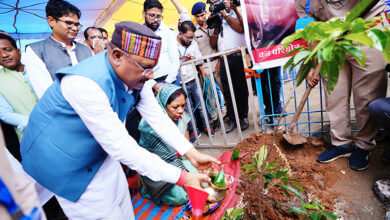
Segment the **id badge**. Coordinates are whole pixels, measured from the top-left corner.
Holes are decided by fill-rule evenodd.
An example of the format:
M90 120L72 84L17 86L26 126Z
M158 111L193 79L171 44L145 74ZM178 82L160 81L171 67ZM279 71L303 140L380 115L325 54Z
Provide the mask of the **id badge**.
M315 21L313 17L309 17L305 16L305 17L300 18L296 21L295 30L296 31L302 29L303 29L311 22Z

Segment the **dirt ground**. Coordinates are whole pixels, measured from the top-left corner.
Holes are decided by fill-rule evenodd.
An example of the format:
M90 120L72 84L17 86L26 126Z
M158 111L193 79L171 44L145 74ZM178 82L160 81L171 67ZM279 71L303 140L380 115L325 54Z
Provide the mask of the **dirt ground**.
M305 201L316 200L326 207L327 212L337 213L341 219L385 219L385 211L384 207L376 198L373 194L371 189L375 180L390 176L390 165L382 162L381 155L384 148L390 145L390 139L383 136L378 136L378 147L372 154L370 166L367 170L358 172L350 169L347 165L347 158L342 158L327 164L323 164L316 162L316 156L328 147L326 137L323 146L315 147L310 143L297 147L292 146L285 142L279 134L275 140L276 144L286 157L291 167L291 178L298 179L305 190ZM287 212L287 210L294 207L298 207L301 201L298 199L288 199L279 188L273 187L266 195L262 194L261 207L262 213L269 219L281 219L298 218L297 216ZM240 182L237 191L243 197L238 206L245 207L246 211L246 215L245 219L260 219L259 196L258 178L253 181L249 181L245 171L241 169L240 178ZM240 142L237 146L241 152L249 152L251 153L241 160L241 166L248 164L253 162L253 155L263 144L270 146L272 142L272 136L269 134L259 133L250 135L250 137ZM276 151L276 147L273 147L269 161L277 160L279 164L285 165L285 163ZM202 150L217 156L224 150L213 150Z

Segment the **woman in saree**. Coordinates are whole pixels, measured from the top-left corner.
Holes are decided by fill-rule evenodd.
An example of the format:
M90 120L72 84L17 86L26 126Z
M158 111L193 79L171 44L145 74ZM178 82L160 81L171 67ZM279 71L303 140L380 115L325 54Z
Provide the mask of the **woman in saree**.
M158 135L143 118L139 123L140 139L139 145L156 154L169 163L182 169L185 169L190 172L198 172L196 168L191 163L191 162L184 157L180 155L163 140ZM187 127L190 117L184 110L186 102L186 94L182 88L173 84L164 84L159 90L157 97L158 102L163 110L175 123L183 135L185 135L188 140L189 136L187 129ZM141 195L146 198L151 199L158 205L162 204L171 205L183 205L187 199L187 194L182 187L162 181L154 181L144 176L140 176L141 187Z

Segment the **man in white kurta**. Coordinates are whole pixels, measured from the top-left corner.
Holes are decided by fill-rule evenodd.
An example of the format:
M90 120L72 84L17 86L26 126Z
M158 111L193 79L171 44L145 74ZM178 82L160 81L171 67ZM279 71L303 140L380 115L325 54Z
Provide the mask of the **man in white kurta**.
M136 102L135 107L156 132L171 146L181 154L185 156L197 167L199 163L218 162L215 158L198 152L181 134L173 122L163 113L154 97L151 87L146 81L153 77L151 69L156 65L160 48L160 38L146 27L132 22L122 22L117 24L110 44L106 52L101 53L84 61L73 67L60 70L56 74L58 80L49 88L33 112L22 143L22 150L23 165L27 172L40 183L55 193L66 215L71 219L134 219L126 178L121 168L120 163L125 165L141 174L154 180L200 187L200 182L210 180L206 175L191 173L185 173L175 166L166 163L157 156L140 147L128 133L123 123L123 112L117 109L116 105L127 102L126 98L120 98L118 92L133 94L138 93L140 100ZM97 142L100 154L107 154L92 179L88 180L87 186L81 189L81 195L72 196L75 190L79 191L77 180L62 174L70 171L59 167L55 169L59 172L53 173L53 168L49 164L58 164L56 160L65 160L74 152L71 145L61 146L61 139L64 134L57 134L49 127L58 121L62 120L60 124L76 120L81 120L93 139ZM43 146L36 142L43 141L41 134L36 135L34 128L40 129L47 121L33 121L43 116L50 122L42 130L43 135L52 134L57 141L51 146ZM66 121L57 117L65 112L64 107L52 116L58 109L54 104L62 100L50 100L52 94L59 99L59 94L63 96L63 104L69 105L66 111L74 111L76 117L71 117ZM78 175L85 176L92 172L89 164L78 168L76 164L70 175ZM56 154L52 154L48 148L59 146L66 157ZM106 84L102 83L101 78L107 78L106 82L116 86L107 92ZM106 68L108 72L97 70L91 63ZM72 132L72 128L62 127L61 132ZM90 154L80 156L94 157L99 161L99 155ZM56 185L51 181L53 177L61 178ZM64 185L60 181L73 182L71 186ZM40 155L36 160L30 155ZM76 145L78 140L69 140ZM52 144L54 138L49 137ZM71 162L66 166L74 166ZM120 103L113 102L116 98ZM84 149L77 148L81 153ZM38 159L45 162L40 163Z

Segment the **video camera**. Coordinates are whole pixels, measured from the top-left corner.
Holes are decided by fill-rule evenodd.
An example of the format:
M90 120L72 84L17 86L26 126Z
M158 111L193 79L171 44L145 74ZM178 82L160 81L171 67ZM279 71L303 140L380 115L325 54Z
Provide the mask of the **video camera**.
M206 22L208 26L208 28L212 29L218 27L222 24L222 17L220 13L218 12L225 9L225 4L224 6L223 0L216 0L214 5L210 5L209 10L211 14L209 18ZM233 6L235 7L240 6L240 0L233 0ZM207 0L207 3L210 4L213 2L211 0Z

